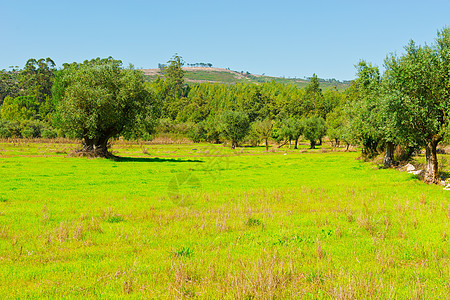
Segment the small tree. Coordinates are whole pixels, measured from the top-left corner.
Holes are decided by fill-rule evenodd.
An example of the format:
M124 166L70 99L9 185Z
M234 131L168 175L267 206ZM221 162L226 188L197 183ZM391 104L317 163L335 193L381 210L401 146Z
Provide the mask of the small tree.
M144 87L144 77L141 71L135 70L131 67L127 69L121 68L121 61L115 60L111 58L87 61L82 64L65 65L64 69L57 74L54 89L54 94L57 101L57 124L66 132L76 137L83 139L83 152L91 156L110 157L108 150L108 139L118 135L125 131L131 131L136 126L149 121L154 120L155 108L152 95Z
M384 143L384 132L381 125L382 115L381 87L380 74L378 67L374 66L364 61L360 61L355 67L357 68L357 77L346 91L351 99L345 104L345 111L347 115L349 132L351 133L351 138L354 142L362 144L362 154L366 157L372 158L378 155L380 148Z
M292 117L291 117L282 121L281 126L278 132L278 139L280 140L284 140L286 141L283 145L289 142L289 149L291 146L291 141L294 140L295 142L294 149L297 149L298 141L298 140L302 134L303 129L303 125L301 121L299 119Z
M168 65L163 67L163 72L165 76L166 82L168 84L169 92L169 96L176 98L180 98L182 96L183 92L184 76L184 72L182 68L184 64L182 57L176 54L168 61Z
M245 137L249 131L250 127L250 123L247 114L237 111L226 111L220 116L219 127L222 133L227 139L231 141L231 148L234 149Z
M265 141L266 153L268 150L269 145L268 140L271 137L273 125L273 121L269 119L266 119L262 121L257 121L252 125L254 130L259 138Z
M310 141L311 149L315 149L315 146L317 141L325 136L327 129L326 124L323 118L315 116L311 117L303 120L303 134L306 139Z

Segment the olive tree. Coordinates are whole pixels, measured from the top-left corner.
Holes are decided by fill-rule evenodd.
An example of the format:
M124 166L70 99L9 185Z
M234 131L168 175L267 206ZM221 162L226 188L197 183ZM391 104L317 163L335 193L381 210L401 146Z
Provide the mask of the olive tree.
M439 34L434 45L417 46L412 40L405 48L405 53L399 57L390 54L385 61L386 70L385 75L388 97L386 97L387 105L391 112L389 117L398 129L400 136L404 139L412 140L426 149L426 164L425 181L432 183L439 182L437 152L437 146L446 136L449 126L450 101L449 97L450 85L450 28L444 28Z
M250 127L250 123L249 120L248 115L242 112L238 111L233 111L229 110L224 112L220 115L219 122L219 127L222 133L227 139L231 141L231 148L234 149L245 137L249 131Z
M310 141L310 147L311 149L315 149L316 142L325 136L325 135L327 131L327 127L324 119L320 117L314 116L311 117L303 120L303 135L306 139Z
M57 104L57 125L70 135L83 140L83 148L82 152L92 156L109 157L108 146L108 139L124 132L133 130L137 127L148 127L151 122L156 111L152 96L144 87L144 77L141 71L135 70L131 67L126 69L121 67L121 61L110 58L104 59L97 59L85 62L81 64L74 63L70 65L66 64L63 69L57 73L53 91Z
M255 132L259 138L265 141L265 144L266 152L268 151L269 145L268 141L271 136L272 132L273 125L273 121L269 119L264 119L266 120L258 121L254 122L252 126Z
M302 121L297 118L291 117L290 118L284 119L281 123L281 125L278 131L278 139L285 140L284 146L288 141L289 143L289 149L291 146L291 141L294 140L295 142L294 149L297 149L299 139L302 134L303 130L303 125Z

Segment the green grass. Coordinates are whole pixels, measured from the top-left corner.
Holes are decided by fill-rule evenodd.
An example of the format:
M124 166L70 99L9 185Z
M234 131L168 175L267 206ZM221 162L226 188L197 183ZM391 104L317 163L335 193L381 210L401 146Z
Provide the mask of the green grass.
M114 298L121 297L144 298L377 298L448 298L450 294L449 226L450 214L449 191L419 182L413 175L392 170L382 170L358 159L358 153L311 151L282 149L266 154L261 147L232 150L218 145L196 144L165 145L118 143L112 149L121 157L119 161L65 157L76 144L64 143L54 144L17 142L0 144L0 199L8 199L0 202L0 293L3 298Z
M245 79L240 79L236 77L233 73L222 71L211 71L200 70L196 71L186 71L185 75L185 79L188 80L194 80L211 81L221 83L232 84L245 81Z

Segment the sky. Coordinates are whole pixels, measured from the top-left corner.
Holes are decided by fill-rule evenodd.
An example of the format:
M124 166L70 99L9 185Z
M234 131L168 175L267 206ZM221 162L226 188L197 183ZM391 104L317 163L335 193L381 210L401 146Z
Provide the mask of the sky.
M59 68L66 62L81 62L87 59L110 57L122 60L125 66L132 64L137 68L157 68L159 63L165 63L175 54L180 55L186 63L212 63L214 67L229 68L233 70L280 77L299 78L309 77L315 74L321 78L335 78L339 80L352 80L355 76L355 65L362 59L382 68L384 59L388 53L401 54L405 45L412 39L418 44L433 43L439 30L450 25L450 0L398 1L364 1L327 0L317 1L251 0L205 1L196 0L124 1L83 0L75 1L45 1L0 0L0 69L7 69L11 66L23 67L29 58L52 58Z

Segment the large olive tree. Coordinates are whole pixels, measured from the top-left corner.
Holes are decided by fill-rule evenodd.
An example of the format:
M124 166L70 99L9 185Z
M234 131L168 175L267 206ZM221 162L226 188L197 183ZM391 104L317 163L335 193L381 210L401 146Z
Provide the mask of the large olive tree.
M437 153L437 145L444 139L449 126L450 100L450 28L444 28L439 34L434 45L417 46L412 40L405 48L405 53L399 57L392 55L388 56L385 62L386 69L385 78L388 90L386 100L390 111L389 118L397 128L402 138L414 141L426 149L426 165L425 182L435 182L439 181Z
M83 139L83 152L93 156L108 157L108 139L127 131L131 131L137 127L141 128L152 121L154 112L154 99L144 86L144 77L141 71L130 68L125 69L121 67L121 61L110 58L104 59L96 59L79 64L75 63L65 65L63 70L57 72L53 91L57 105L57 124L64 130L72 136Z

